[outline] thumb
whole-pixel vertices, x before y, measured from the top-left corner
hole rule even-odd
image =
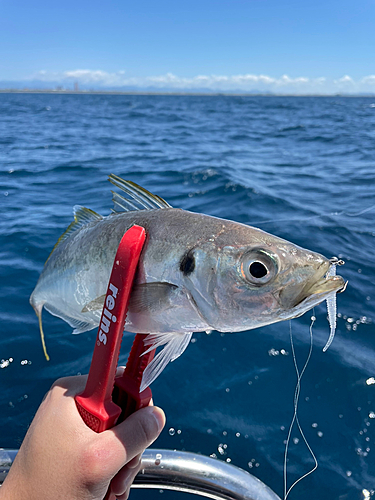
[[[136,456],[141,453],[156,440],[163,428],[166,420],[164,412],[160,408],[153,406],[149,406],[139,410],[131,415],[123,422],[111,429],[111,431],[122,444],[125,449],[126,455],[125,463],[127,463]]]

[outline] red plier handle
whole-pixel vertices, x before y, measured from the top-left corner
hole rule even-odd
[[[154,356],[155,350],[141,356],[145,350],[143,340],[145,335],[137,334],[134,341],[124,373],[120,376],[115,378],[122,338],[131,290],[139,258],[145,241],[146,235],[144,228],[134,225],[126,232],[121,240],[115,257],[106,295],[87,382],[84,391],[75,397],[77,408],[85,423],[96,432],[101,432],[112,427],[140,408],[147,406],[152,398],[151,388],[147,388],[140,393],[140,388],[143,371]],[[106,499],[115,497],[107,494]]]

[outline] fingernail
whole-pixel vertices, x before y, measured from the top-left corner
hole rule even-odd
[[[158,431],[160,433],[164,426],[165,425],[166,419],[165,415],[162,409],[154,406],[151,406],[147,408],[150,414],[151,413],[155,419],[157,425]]]
[[[125,366],[118,366],[116,372],[116,377],[122,376],[125,370]]]

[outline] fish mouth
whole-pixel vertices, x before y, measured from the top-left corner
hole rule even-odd
[[[295,304],[292,308],[285,312],[285,315],[283,319],[290,319],[298,317],[302,315],[306,312],[326,299],[326,298],[334,293],[339,293],[344,291],[348,283],[339,275],[326,277],[326,270],[324,274],[313,283],[308,283],[303,289],[297,298]]]

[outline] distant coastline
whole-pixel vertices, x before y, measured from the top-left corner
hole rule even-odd
[[[191,91],[171,91],[163,90],[159,91],[123,90],[84,90],[62,89],[29,89],[5,88],[0,90],[0,94],[42,94],[73,95],[129,95],[180,96],[227,96],[250,97],[262,96],[263,97],[360,97],[375,98],[375,93],[368,93],[350,94],[346,93],[326,94],[303,94],[283,93],[261,92],[232,92],[206,91],[208,92],[199,91],[195,92]]]

